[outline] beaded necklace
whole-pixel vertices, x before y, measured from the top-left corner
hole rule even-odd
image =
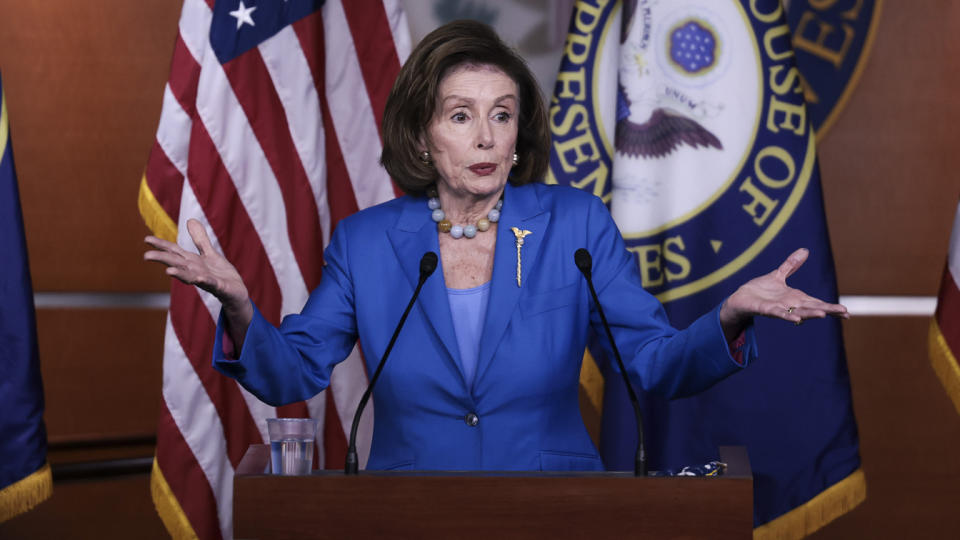
[[[453,225],[446,217],[440,206],[440,202],[435,187],[431,186],[427,191],[428,199],[428,207],[432,212],[432,218],[437,224],[438,231],[442,233],[449,233],[453,238],[458,239],[462,237],[471,238],[475,237],[477,233],[486,231],[490,228],[491,224],[499,221],[501,207],[502,209],[503,199],[499,199],[494,208],[489,211],[486,218],[481,218],[476,224],[460,225]]]

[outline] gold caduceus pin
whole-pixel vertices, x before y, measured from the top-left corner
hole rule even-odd
[[[522,230],[516,227],[510,227],[516,237],[517,259],[516,280],[519,288],[521,285],[521,277],[522,273],[521,262],[521,249],[524,244],[524,238],[528,235],[533,233],[528,230]]]

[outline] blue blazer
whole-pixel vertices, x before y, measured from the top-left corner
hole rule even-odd
[[[698,393],[742,367],[757,353],[753,332],[749,329],[742,352],[743,364],[735,363],[719,323],[719,306],[680,332],[670,326],[660,303],[642,288],[639,273],[608,211],[598,198],[575,189],[537,184],[518,187],[507,185],[499,224],[488,310],[482,333],[476,375],[472,388],[465,381],[441,267],[427,280],[374,390],[375,418],[369,469],[511,470],[603,470],[603,465],[582,421],[578,397],[579,372],[590,326],[604,333],[585,282],[574,262],[574,251],[585,246],[593,255],[595,285],[634,384],[669,397]],[[328,386],[333,366],[345,359],[359,338],[369,374],[373,373],[417,282],[420,257],[427,251],[439,252],[437,232],[424,198],[405,196],[360,212],[340,222],[326,251],[323,278],[300,314],[287,316],[277,330],[256,311],[237,360],[223,358],[223,325],[218,325],[213,364],[265,402],[276,405],[308,399]],[[522,284],[517,286],[517,251],[513,226],[530,231],[522,248]]]

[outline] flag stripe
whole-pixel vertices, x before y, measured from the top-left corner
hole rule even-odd
[[[212,3],[206,3],[201,0],[184,0],[179,26],[180,34],[187,48],[190,52],[195,62],[200,65],[208,48],[208,41],[212,15]]]
[[[200,204],[191,188],[188,184],[183,191],[183,195],[180,205],[182,215],[179,230],[186,231],[185,221],[188,217],[200,221],[207,233],[213,249],[218,252],[222,252],[217,235],[213,233],[212,228],[203,214]],[[246,404],[257,424],[262,440],[268,440],[265,422],[261,419],[278,416],[275,408],[264,403],[238,385],[237,389],[242,395]],[[222,305],[212,294],[198,289],[194,289],[209,314],[209,321],[217,320]],[[183,364],[189,364],[187,357],[181,354]],[[192,241],[181,237],[182,244],[186,245]],[[179,350],[180,344],[174,343],[168,346]]]
[[[352,418],[368,378],[359,349],[355,349],[348,358],[334,370],[328,391],[332,396],[328,403],[324,425],[325,449],[327,453],[324,463],[327,468],[342,468],[345,457],[346,435],[352,423]],[[326,69],[325,63],[326,53],[323,24],[315,15],[296,22],[293,26],[311,70],[320,101],[321,114],[325,125],[332,125],[324,84]],[[332,228],[343,218],[357,211],[357,204],[336,136],[327,136],[325,141],[328,166],[328,185]],[[361,466],[365,466],[372,432],[373,411],[370,403],[370,408],[361,420],[357,443]]]
[[[356,55],[353,36],[349,30],[342,5],[337,2],[326,2],[323,8],[323,23],[325,43],[325,73],[327,101],[333,122],[333,131],[338,138],[353,190],[360,208],[365,208],[385,201],[395,196],[387,173],[379,164],[381,149],[379,134],[369,99],[356,99],[366,94],[366,89]]]
[[[216,498],[207,480],[172,417],[165,401],[161,399],[161,409],[157,432],[158,441],[162,440],[164,444],[158,444],[156,451],[156,461],[163,474],[163,478],[176,496],[178,504],[189,521],[193,530],[199,538],[208,539],[222,538],[220,527],[215,518],[217,514]],[[158,508],[170,504],[156,499],[155,489],[154,501]],[[157,479],[151,481],[156,484]]]
[[[354,42],[362,76],[372,108],[377,128],[381,129],[382,115],[389,92],[399,72],[399,63],[382,3],[373,1],[355,1],[343,3],[344,13],[351,32],[353,36],[368,36],[368,39],[355,39]]]
[[[182,231],[186,231],[186,219],[191,218],[200,221],[207,233],[213,249],[218,252],[222,252],[217,235],[213,233],[212,228],[203,214],[200,204],[191,188],[188,184],[183,192],[180,208],[182,212],[182,218],[178,228]],[[235,388],[241,393],[248,408],[257,425],[262,440],[268,440],[266,426],[262,419],[278,416],[277,409],[264,403],[238,385]],[[194,289],[209,314],[209,318],[212,322],[219,317],[221,306],[220,302],[212,294],[198,289]],[[188,245],[193,242],[186,238],[181,238],[182,244]],[[185,356],[183,362],[188,362]],[[303,414],[294,412],[289,414]]]
[[[154,146],[149,155],[147,167],[148,174],[146,175],[147,183],[154,197],[172,221],[177,222],[179,218],[179,204],[182,194],[184,178],[182,174],[166,155],[159,143],[155,141]]]
[[[343,3],[345,15],[352,34],[356,36],[366,36],[366,39],[355,39],[356,51],[363,79],[371,105],[378,135],[381,131],[382,116],[389,93],[399,72],[400,65],[383,4],[378,1],[356,2]],[[390,183],[395,196],[401,196],[404,192],[394,183]]]
[[[271,300],[280,303],[280,310],[273,310],[259,303],[263,296],[251,295],[269,321],[278,325],[280,315],[298,311],[306,299],[308,292],[293,252],[291,237],[287,234],[287,214],[279,184],[223,69],[207,42],[207,51],[202,64],[197,109],[205,134],[198,135],[196,125],[191,136],[190,160],[192,168],[195,159],[201,159],[209,167],[187,172],[190,183],[215,183],[218,187],[230,184],[230,204],[222,207],[224,218],[230,213],[247,214],[241,219],[253,225],[250,229],[229,228],[231,241],[242,245],[244,250],[252,248],[267,255],[266,266],[261,270],[275,274],[268,289],[275,292],[274,285],[282,284],[282,295],[278,292]],[[197,194],[212,225],[223,218],[214,219],[205,202],[206,198],[198,190]],[[241,268],[241,274],[248,284],[257,285],[258,275],[247,274]],[[203,139],[201,156],[197,156],[196,138]],[[206,178],[215,171],[219,174],[214,181]],[[219,200],[220,195],[214,190],[212,197]],[[227,258],[236,264],[228,249]],[[221,231],[217,231],[223,242],[225,238]]]
[[[319,246],[323,246],[323,240],[316,201],[291,135],[284,110],[259,51],[255,49],[232,60],[223,66],[229,81],[279,186],[286,212],[286,226],[293,252],[308,290],[312,290],[319,282],[321,263]]]
[[[326,137],[324,124],[320,119],[320,100],[314,78],[297,36],[292,27],[286,27],[273,38],[261,44],[259,48],[286,116],[293,142],[307,175],[317,208],[324,246],[329,241],[330,221],[325,181],[326,177],[326,165],[323,152]],[[314,250],[322,257],[322,253],[314,245]]]
[[[394,48],[398,61],[398,66],[403,64],[403,60],[407,58],[411,51],[411,41],[410,36],[406,29],[409,28],[406,15],[402,8],[400,0],[384,0],[383,4],[387,19],[388,30],[390,31],[393,42]]]
[[[191,119],[196,117],[195,105],[200,74],[200,67],[184,41],[182,32],[176,38],[170,76],[168,82],[170,89],[180,105]]]
[[[327,135],[325,139],[324,153],[327,164],[327,185],[330,210],[330,225],[331,231],[340,220],[359,210],[358,205],[349,177],[337,137]],[[320,105],[321,116],[323,125],[333,126],[325,89],[325,58],[324,31],[319,12],[292,24],[312,74]]]
[[[227,455],[234,466],[238,464],[250,441],[260,439],[260,433],[234,381],[222,376],[213,369],[210,363],[212,356],[212,342],[207,338],[215,333],[215,327],[207,315],[206,310],[193,287],[174,281],[171,285],[171,303],[170,316],[172,325],[177,338],[215,408],[225,430]]]
[[[178,171],[185,178],[188,164],[189,141],[180,134],[189,133],[192,128],[193,120],[178,101],[168,83],[164,93],[163,110],[157,132],[156,143],[165,154],[167,159]],[[147,173],[151,172],[148,165]]]
[[[170,313],[167,324],[163,367],[165,382],[163,396],[171,416],[216,496],[217,518],[224,536],[230,538],[232,494],[231,488],[234,468],[228,446],[230,438],[235,438],[235,434],[250,424],[240,422],[226,427],[224,422],[232,419],[218,410],[216,400],[221,394],[210,394],[205,383],[221,384],[213,389],[227,391],[238,388],[233,381],[212,378],[210,364],[206,363],[207,372],[198,372],[196,363],[179,341],[183,336],[176,334],[174,312]],[[233,407],[242,409],[242,403],[235,399]],[[251,438],[250,442],[260,443],[262,439]],[[192,288],[183,287],[189,296]],[[176,384],[168,383],[176,380]]]
[[[221,247],[226,258],[231,261],[243,277],[251,297],[267,320],[274,324],[279,324],[281,311],[280,302],[281,297],[279,284],[262,245],[258,241],[257,230],[245,211],[230,174],[224,169],[220,156],[202,125],[195,124],[191,138],[190,159],[188,174],[192,188],[214,232],[221,241]],[[203,179],[202,183],[193,179]]]
[[[938,324],[945,341],[956,358],[960,352],[960,288],[953,274],[948,267],[943,273],[939,297],[935,315]]]
[[[325,396],[326,404],[323,434],[324,440],[325,454],[323,464],[324,469],[336,469],[345,467],[346,450],[347,442],[344,434],[345,426],[341,426],[334,401],[333,392],[327,391]]]

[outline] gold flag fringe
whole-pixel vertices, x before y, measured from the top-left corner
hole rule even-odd
[[[931,364],[934,370],[955,407],[960,415],[960,366],[954,353],[946,342],[936,318],[932,317],[928,337],[928,347]]]
[[[1,523],[30,510],[52,496],[53,490],[52,476],[49,463],[45,462],[40,469],[20,480],[0,490],[0,523]]]
[[[585,349],[579,379],[579,402],[581,414],[585,426],[595,446],[599,448],[599,442],[603,405],[604,383],[604,377],[589,351]]]
[[[170,217],[156,199],[149,187],[147,181],[145,173],[142,178],[139,190],[138,203],[138,207],[141,215],[145,223],[155,236],[171,242],[176,242],[177,234],[177,225]]]
[[[151,495],[157,512],[168,532],[173,539],[198,539],[197,535],[165,479],[155,459],[154,459],[151,477]]]
[[[811,534],[857,506],[866,498],[866,482],[864,473],[859,468],[845,478],[826,489],[812,499],[775,519],[754,529],[753,540],[788,540],[799,539]]]

